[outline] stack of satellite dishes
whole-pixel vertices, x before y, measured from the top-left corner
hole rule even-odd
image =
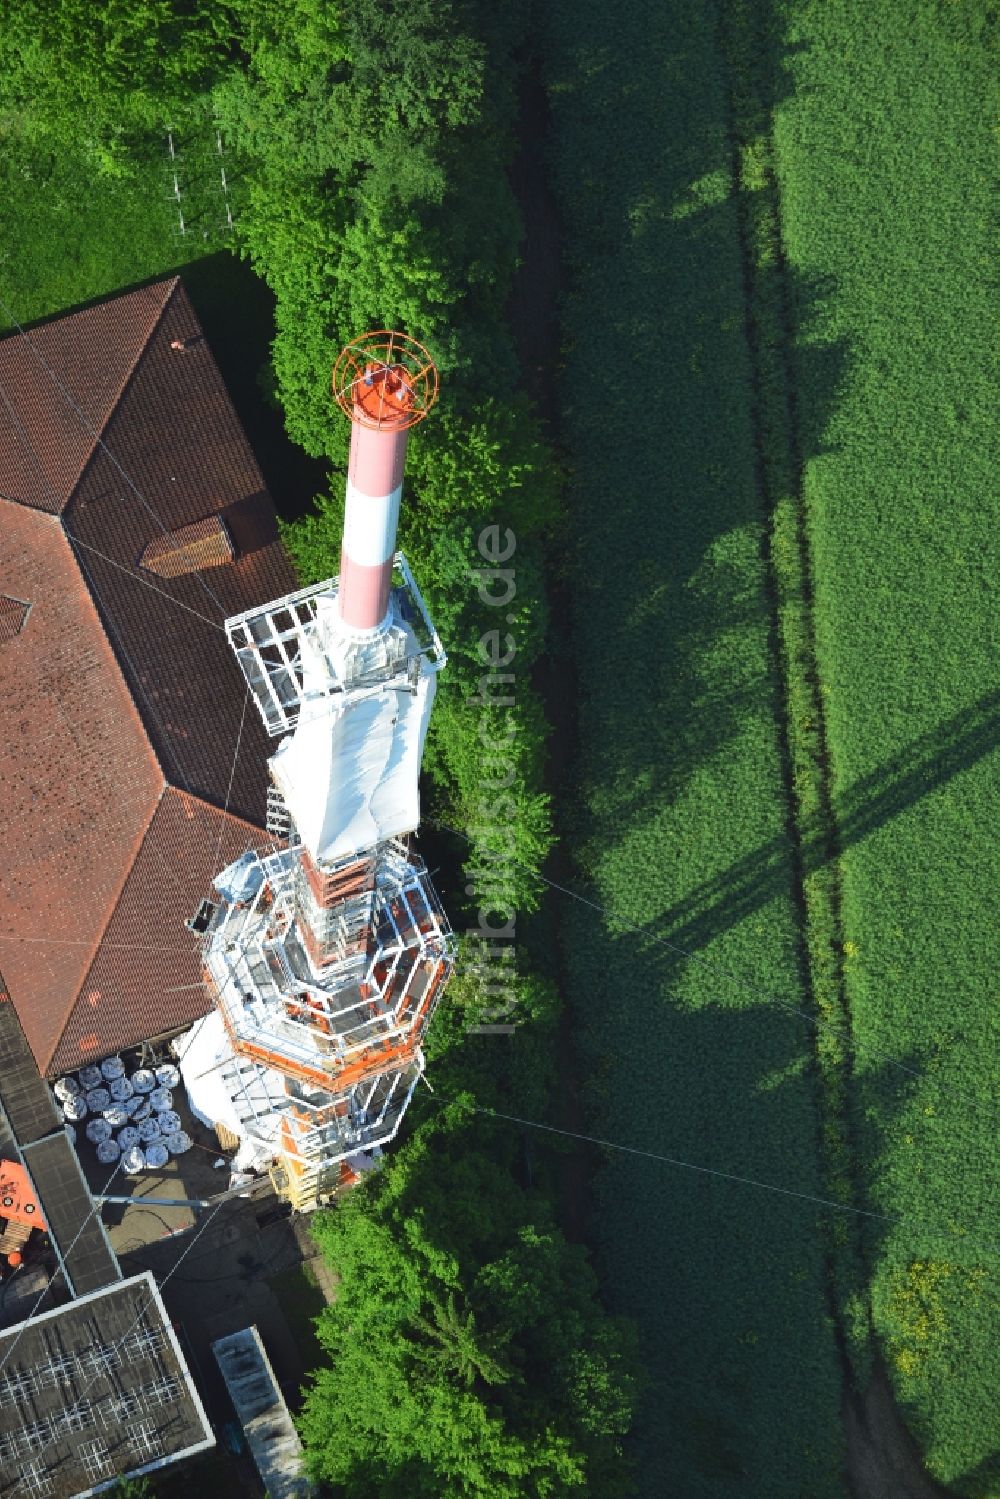
[[[53,1087],[74,1140],[77,1126],[86,1121],[85,1132],[101,1163],[109,1166],[120,1160],[123,1171],[130,1176],[164,1168],[170,1156],[187,1152],[193,1145],[173,1107],[173,1090],[181,1083],[179,1068],[168,1062],[153,1069],[139,1068],[129,1076],[121,1056],[110,1056],[99,1065],[84,1065],[76,1075],[65,1075]]]

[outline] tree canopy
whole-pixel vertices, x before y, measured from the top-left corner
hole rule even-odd
[[[313,1234],[342,1277],[337,1300],[320,1317],[317,1331],[331,1363],[313,1376],[300,1423],[312,1471],[348,1496],[481,1496],[498,1499],[590,1493],[611,1496],[629,1492],[620,1439],[628,1428],[635,1381],[631,1338],[625,1326],[605,1317],[596,1299],[596,1280],[583,1249],[568,1243],[553,1223],[546,1198],[519,1185],[504,1161],[510,1142],[460,1098],[428,1119],[403,1151],[334,1211],[318,1216]]]

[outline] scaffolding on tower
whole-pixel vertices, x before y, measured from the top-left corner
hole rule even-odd
[[[269,761],[268,828],[283,845],[268,855],[250,850],[215,877],[213,896],[188,925],[203,936],[203,974],[223,1027],[214,1041],[213,1089],[224,1085],[246,1159],[267,1160],[277,1190],[301,1211],[314,1208],[369,1169],[396,1135],[425,1063],[420,1045],[454,963],[454,939],[424,863],[410,846],[419,822],[418,775],[438,674],[447,660],[423,599],[395,542],[408,431],[429,412],[437,396],[437,373],[426,349],[397,332],[368,333],[345,348],[334,369],[334,397],[353,425],[340,575],[225,621],[227,635],[268,734],[279,741]],[[189,1065],[188,1088],[198,1109],[198,1079]]]

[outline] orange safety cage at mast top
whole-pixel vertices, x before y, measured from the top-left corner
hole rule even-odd
[[[415,340],[397,331],[376,329],[345,345],[333,369],[332,389],[337,403],[350,420],[375,429],[391,428],[398,431],[415,425],[426,417],[436,402],[439,388],[437,369],[427,349]]]

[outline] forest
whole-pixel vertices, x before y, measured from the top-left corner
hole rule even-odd
[[[347,336],[395,325],[429,345],[441,369],[442,402],[412,440],[400,537],[449,654],[427,748],[423,840],[462,942],[459,969],[429,1035],[429,1078],[385,1167],[313,1225],[341,1289],[316,1326],[325,1361],[310,1379],[298,1420],[314,1476],[343,1496],[883,1495],[904,1468],[913,1495],[1000,1496],[995,1167],[998,1028],[990,978],[997,920],[996,563],[989,445],[998,389],[990,342],[991,149],[984,124],[995,67],[992,12],[975,3],[724,0],[613,13],[594,1],[362,0],[8,0],[0,33],[0,176],[6,204],[0,275],[0,328],[43,317],[173,270],[183,274],[282,514],[283,539],[304,585],[338,571],[347,431],[330,409],[329,369]],[[485,527],[514,538],[509,628],[517,690],[503,711],[476,701],[493,609],[475,582]],[[518,939],[503,972],[513,1034],[476,1033],[491,1013],[476,922],[483,911],[516,912]],[[483,747],[502,740],[512,761],[502,854],[483,808]],[[539,251],[541,192],[559,242]],[[524,294],[558,256],[555,288]]]

